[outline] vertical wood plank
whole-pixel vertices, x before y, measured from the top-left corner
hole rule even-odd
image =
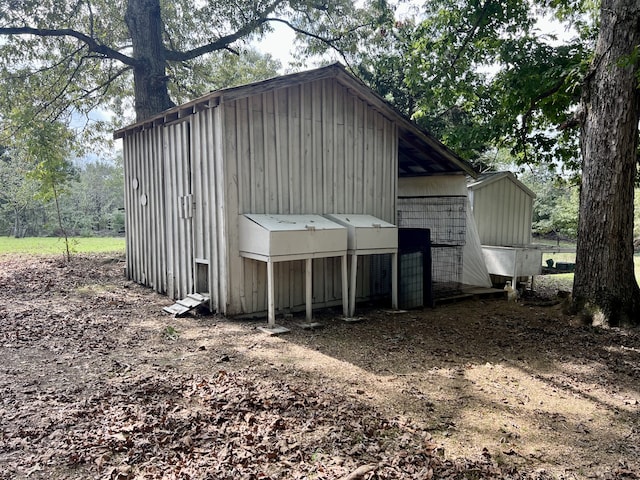
[[[283,172],[285,171],[286,159],[283,154],[282,147],[282,141],[281,120],[279,112],[279,91],[274,91],[273,96],[273,108],[274,112],[273,117],[274,127],[275,157],[276,181],[275,192],[277,196],[277,213],[286,213],[284,206],[284,199],[287,195],[288,189],[283,181]]]
[[[297,200],[299,197],[299,179],[297,167],[300,157],[294,142],[300,127],[296,123],[296,119],[294,115],[293,101],[296,89],[290,88],[286,90],[287,100],[287,160],[288,164],[289,202],[289,213],[295,214],[301,212]]]
[[[251,103],[248,99],[246,102],[247,114],[248,138],[249,154],[247,159],[249,163],[250,185],[249,191],[250,199],[250,212],[254,213],[258,213],[256,206],[256,197],[258,193],[259,183],[257,180],[259,173],[256,166],[255,149],[256,141],[254,137],[254,117]]]
[[[262,155],[258,156],[256,159],[261,166],[264,178],[263,183],[263,205],[260,211],[263,213],[273,213],[272,209],[274,185],[273,178],[271,174],[276,159],[270,156],[269,141],[269,120],[267,110],[267,93],[263,93],[260,97],[261,105],[261,121]]]

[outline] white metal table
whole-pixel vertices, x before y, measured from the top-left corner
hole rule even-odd
[[[275,325],[274,263],[286,261],[305,260],[305,295],[306,317],[309,322],[312,318],[312,261],[316,258],[341,257],[343,309],[345,317],[348,311],[347,231],[345,227],[319,215],[244,214],[239,217],[240,256],[267,263],[267,287],[268,321],[269,329],[287,330]]]
[[[346,227],[348,232],[348,253],[351,257],[351,266],[349,290],[349,308],[348,317],[352,318],[355,312],[357,268],[358,255],[391,254],[392,274],[392,309],[398,309],[397,289],[397,266],[398,234],[397,227],[374,216],[363,214],[327,214],[326,217],[335,222]]]

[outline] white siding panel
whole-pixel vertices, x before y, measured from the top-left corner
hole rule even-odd
[[[218,311],[227,314],[231,277],[229,255],[234,252],[229,247],[229,241],[237,241],[237,237],[230,237],[236,230],[229,230],[229,214],[237,218],[237,202],[228,202],[227,191],[234,192],[234,198],[238,198],[238,172],[233,169],[234,165],[230,164],[231,170],[227,172],[225,167],[224,142],[226,131],[224,127],[223,110],[219,106],[210,111],[213,134],[212,149],[214,162],[215,180],[211,183],[215,185],[215,209],[212,214],[215,221],[212,227],[217,236],[216,250],[213,254],[218,260],[218,269],[215,273],[218,277]]]
[[[192,121],[191,139],[193,191],[195,206],[193,234],[194,238],[194,258],[208,265],[208,290],[210,297],[210,308],[214,311],[220,311],[220,268],[218,230],[217,205],[218,180],[215,168],[215,123],[212,109],[207,109],[196,114]]]
[[[233,141],[226,142],[220,107],[213,107],[201,111],[193,116],[191,134],[191,158],[192,167],[191,176],[195,209],[193,224],[194,261],[202,261],[208,265],[208,282],[211,310],[226,314],[228,284],[229,278],[227,248],[226,208],[227,204],[225,194],[228,180],[233,184],[232,190],[238,195],[242,187],[234,167],[225,172],[223,157],[223,144],[229,143],[231,151],[234,155],[236,145],[242,145]],[[227,121],[235,122],[235,111],[230,110]],[[229,131],[235,141],[235,129],[230,127]],[[181,181],[180,185],[186,186],[185,177]],[[193,277],[193,272],[184,273]]]
[[[508,178],[504,178],[479,188],[475,189],[473,193],[473,207],[481,243],[485,245],[525,245],[531,242],[532,204],[533,200],[529,194]]]
[[[193,177],[192,184],[194,208],[193,229],[193,235],[194,255],[195,259],[210,261],[209,254],[211,247],[211,237],[209,217],[208,213],[212,207],[208,196],[209,192],[209,182],[215,185],[215,176],[211,170],[211,166],[207,152],[212,146],[212,138],[205,133],[210,129],[205,115],[196,115],[192,121],[193,126],[191,144],[192,173]]]

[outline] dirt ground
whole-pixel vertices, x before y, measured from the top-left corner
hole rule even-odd
[[[424,310],[395,313],[372,307],[360,307],[361,323],[345,323],[337,311],[317,312],[316,318],[324,327],[310,332],[299,327],[303,317],[282,318],[277,322],[292,329],[286,336],[270,337],[257,330],[266,320],[236,320],[201,313],[176,319],[160,310],[171,301],[125,279],[122,257],[75,255],[70,265],[55,257],[0,256],[0,479],[159,479],[263,479],[598,478],[640,478],[640,331],[583,326],[561,313],[561,306],[545,297],[510,303],[503,298],[472,299]]]

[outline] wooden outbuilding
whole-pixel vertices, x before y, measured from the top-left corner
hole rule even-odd
[[[542,260],[542,246],[532,245],[532,227],[533,203],[536,195],[510,171],[484,173],[468,182],[469,197],[475,217],[486,265],[496,284],[500,284],[508,278],[515,289],[519,279],[532,277],[540,273]]]
[[[123,140],[125,186],[127,277],[176,299],[195,292],[206,293],[211,310],[226,314],[262,314],[268,310],[267,269],[264,262],[240,255],[240,219],[252,215],[307,215],[352,214],[370,215],[390,224],[397,225],[398,176],[413,176],[474,174],[471,167],[431,136],[414,125],[337,63],[326,67],[279,77],[248,85],[217,91],[115,132],[114,137]],[[305,260],[275,263],[272,273],[276,287],[273,301],[278,311],[305,310]],[[342,304],[344,294],[341,258],[313,258],[313,307],[321,307]],[[369,258],[359,256],[357,299],[369,298],[371,290]]]
[[[469,197],[475,218],[481,243],[485,245],[498,245],[503,246],[526,245],[530,244],[532,240],[532,227],[533,205],[536,195],[510,171],[481,173],[476,179],[470,179],[467,185],[469,192]]]

